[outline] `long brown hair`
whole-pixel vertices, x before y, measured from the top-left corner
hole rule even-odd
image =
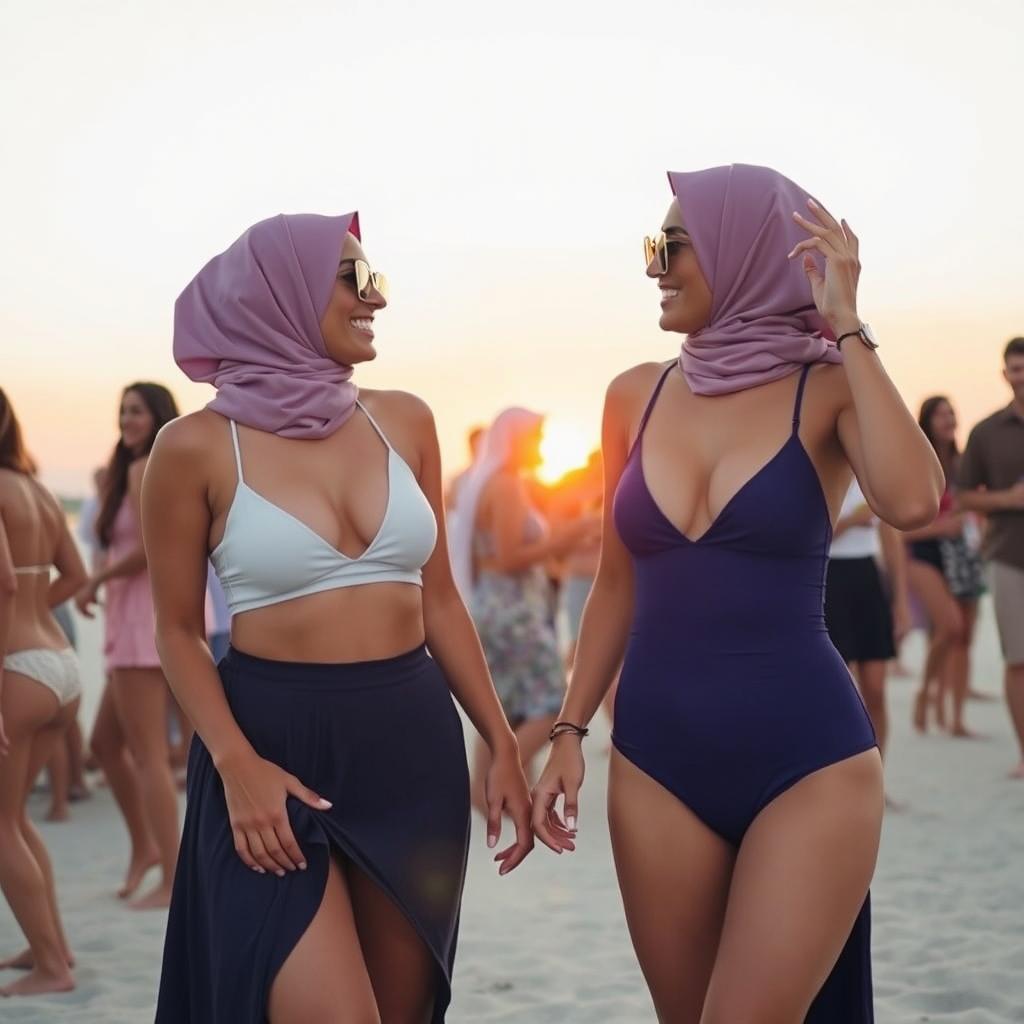
[[[131,392],[138,394],[154,419],[153,429],[141,453],[132,452],[119,437],[108,464],[102,492],[100,508],[96,521],[96,532],[103,548],[109,547],[114,520],[127,492],[129,466],[138,458],[149,454],[158,432],[165,424],[180,414],[170,390],[162,385],[151,382],[136,382],[126,387],[122,393],[121,402]]]
[[[948,404],[952,409],[952,403],[945,395],[935,395],[925,399],[920,408],[918,419],[918,424],[931,444],[937,455],[941,464],[947,481],[955,479],[960,453],[955,438],[950,442],[939,442],[932,431],[931,421],[938,407],[943,404]]]
[[[32,477],[37,471],[37,465],[25,447],[20,426],[6,393],[0,387],[0,466]]]

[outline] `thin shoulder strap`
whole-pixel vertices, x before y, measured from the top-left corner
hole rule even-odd
[[[242,468],[238,435],[236,422],[232,419],[230,423],[237,473],[239,482],[244,482]]]
[[[654,407],[665,382],[669,374],[676,365],[675,360],[663,371],[653,391],[642,416],[638,429],[637,436],[637,441],[642,436]]]
[[[800,417],[802,404],[802,400],[809,371],[813,364],[807,363],[802,369],[796,395],[792,422],[793,432],[797,433],[800,423]]]
[[[357,407],[362,410],[367,419],[378,435],[385,444],[389,450],[393,450],[390,442],[387,436],[373,417],[361,402],[356,400]]]

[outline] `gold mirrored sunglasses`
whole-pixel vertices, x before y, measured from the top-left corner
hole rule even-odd
[[[372,271],[368,263],[362,259],[355,259],[351,271],[346,271],[339,274],[340,278],[347,281],[353,287],[361,301],[368,303],[372,287],[386,302],[389,296],[389,286],[387,278],[384,274]]]
[[[656,267],[661,275],[667,273],[669,256],[668,246],[669,242],[664,231],[660,231],[653,239],[649,236],[645,236],[643,243],[645,268],[649,268],[657,259]]]

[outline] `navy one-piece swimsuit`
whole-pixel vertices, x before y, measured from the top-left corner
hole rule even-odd
[[[642,466],[643,433],[672,364],[661,377],[644,414],[614,497],[614,521],[635,568],[635,611],[615,706],[613,740],[616,750],[677,797],[713,831],[737,847],[757,814],[782,792],[811,773],[877,745],[871,722],[846,666],[829,638],[824,619],[825,576],[832,531],[828,509],[816,470],[799,437],[800,408],[809,366],[803,367],[797,389],[791,434],[781,448],[731,499],[705,532],[694,540],[685,536],[664,516],[648,489]],[[808,1024],[863,1024],[873,1020],[870,963],[870,914],[867,900],[838,962],[806,1018]]]

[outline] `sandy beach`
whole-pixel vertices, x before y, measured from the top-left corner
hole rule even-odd
[[[873,895],[876,1016],[880,1024],[910,1024],[924,1021],[999,1024],[1024,1021],[1024,783],[1005,779],[1016,754],[1002,700],[969,705],[968,721],[988,738],[969,742],[913,734],[908,723],[912,678],[889,681],[893,725],[887,789],[907,809],[887,815]],[[591,737],[578,852],[558,858],[541,847],[509,878],[497,879],[478,826],[474,832],[450,1020],[453,1024],[570,1022],[644,1024],[655,1019],[629,943],[616,888],[603,806],[607,766],[607,731],[603,722]],[[108,790],[99,788],[90,801],[74,805],[70,823],[40,825],[55,862],[65,920],[78,960],[76,991],[65,995],[1,1002],[0,1020],[26,1024],[134,1024],[152,1019],[165,914],[129,912],[114,895],[126,862],[126,837]],[[990,605],[984,604],[975,651],[974,685],[995,695],[1001,690],[1001,670]],[[84,721],[92,721],[100,685],[97,623],[82,623],[80,642],[88,679]],[[5,904],[0,904],[0,953],[21,949],[24,942]],[[906,661],[916,670],[922,661],[923,638],[917,633],[907,642]],[[32,816],[41,819],[47,799],[40,793],[32,799]]]

